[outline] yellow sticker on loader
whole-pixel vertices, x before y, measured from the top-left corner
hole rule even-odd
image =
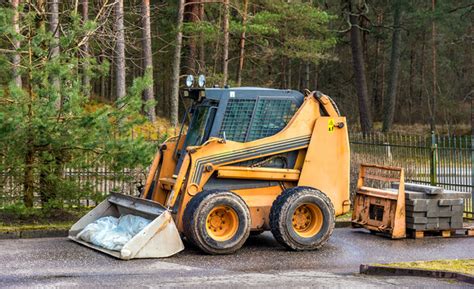
[[[329,132],[333,132],[334,130],[335,123],[333,118],[329,119],[328,124],[328,130]]]

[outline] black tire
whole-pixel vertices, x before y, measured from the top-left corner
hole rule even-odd
[[[231,254],[241,248],[249,236],[251,223],[249,210],[245,202],[237,195],[231,192],[214,190],[210,191],[203,191],[191,199],[186,208],[183,217],[183,228],[184,234],[188,240],[205,252],[211,254]],[[208,232],[208,217],[215,209],[220,207],[224,207],[233,211],[238,221],[236,230],[230,238],[225,240],[215,240]]]
[[[270,216],[270,227],[273,235],[277,241],[288,249],[297,251],[318,249],[324,245],[328,240],[332,233],[335,225],[335,215],[333,205],[331,201],[325,194],[318,190],[310,187],[295,187],[283,191],[277,198],[272,205]],[[307,211],[311,215],[313,209],[317,212],[318,216],[312,216],[316,221],[308,219],[315,225],[310,224],[307,226],[314,226],[308,228],[313,230],[308,233],[314,235],[303,236],[305,233],[298,232],[294,227],[294,215],[297,209]],[[307,206],[311,206],[311,210],[305,210]],[[322,222],[316,219],[322,217]]]

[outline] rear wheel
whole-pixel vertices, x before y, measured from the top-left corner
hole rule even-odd
[[[270,214],[270,225],[272,233],[279,243],[292,250],[312,250],[317,249],[324,245],[328,240],[334,228],[335,223],[334,214],[334,209],[331,201],[325,194],[316,189],[308,187],[296,187],[284,191],[273,203]]]
[[[227,254],[232,253],[239,249],[247,239],[250,233],[250,214],[246,203],[237,195],[231,192],[223,191],[204,191],[196,196],[188,203],[183,216],[183,221],[184,233],[187,239],[204,251],[211,254]]]

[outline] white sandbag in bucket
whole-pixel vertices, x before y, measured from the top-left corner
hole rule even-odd
[[[145,228],[151,221],[139,216],[128,214],[117,218],[110,216],[100,218],[92,223],[88,224],[76,237],[103,248],[115,251],[120,251],[126,243],[130,241],[133,237]]]
[[[69,239],[88,247],[124,260],[139,258],[159,258],[171,256],[183,250],[184,246],[170,212],[160,204],[152,201],[112,192],[109,197],[73,225],[69,231]]]
[[[92,239],[98,232],[111,230],[112,229],[118,225],[118,218],[116,218],[112,216],[106,216],[108,217],[103,217],[89,224],[78,234],[77,233],[77,238],[79,238],[87,242],[92,243]]]

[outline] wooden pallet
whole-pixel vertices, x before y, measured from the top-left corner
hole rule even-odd
[[[467,227],[469,228],[465,228],[453,230],[433,230],[423,231],[411,230],[407,230],[407,235],[411,237],[416,239],[420,239],[426,237],[444,237],[442,238],[456,237],[465,236],[470,237],[474,237],[474,227]]]

